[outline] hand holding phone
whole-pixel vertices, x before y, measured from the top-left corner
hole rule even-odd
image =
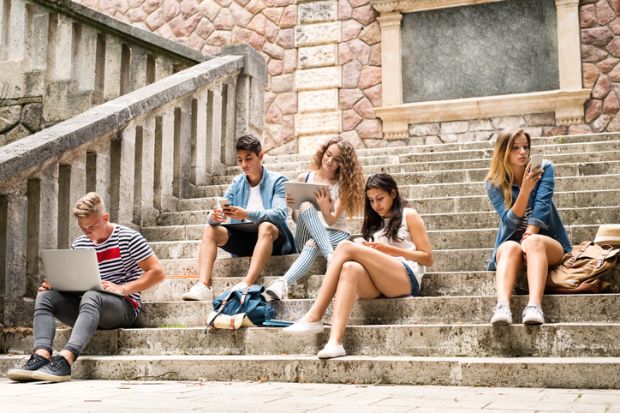
[[[543,157],[542,159],[542,154],[532,154],[530,158],[530,171],[534,171],[537,169],[541,169],[542,167],[542,163]]]
[[[223,212],[225,214],[230,213],[230,204],[229,199],[221,197],[223,198],[218,198],[218,203],[220,208]]]

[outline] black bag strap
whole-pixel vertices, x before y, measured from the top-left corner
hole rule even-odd
[[[216,311],[216,315],[210,319],[206,327],[206,331],[210,330],[209,329],[213,324],[217,317],[221,315],[227,303],[233,294],[235,292],[231,290],[224,299]]]

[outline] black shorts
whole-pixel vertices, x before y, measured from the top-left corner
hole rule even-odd
[[[256,244],[258,239],[258,231],[254,232],[243,231],[232,228],[226,228],[228,232],[228,240],[226,244],[221,247],[221,248],[235,256],[246,257],[252,256]],[[286,238],[283,231],[278,228],[279,236],[273,243],[272,255],[282,255],[282,249],[286,241]]]

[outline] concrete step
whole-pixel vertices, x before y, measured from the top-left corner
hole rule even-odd
[[[359,356],[389,356],[462,357],[616,357],[620,356],[620,324],[558,323],[533,327],[522,324],[498,328],[490,325],[464,324],[353,326],[347,327],[343,344],[349,353]],[[135,329],[99,330],[82,355],[257,355],[314,355],[323,347],[329,336],[329,327],[323,333],[314,337],[292,337],[283,334],[280,328],[255,327],[236,330],[219,330],[206,333],[203,327],[185,328],[170,327]],[[4,333],[4,340],[13,353],[22,352],[27,355],[33,345],[32,333],[29,328]],[[71,333],[71,328],[58,329],[54,347],[59,348],[68,340]],[[591,337],[597,337],[596,343],[592,343]]]
[[[387,299],[363,300],[356,301],[349,323],[353,325],[404,324],[488,324],[496,302],[495,296],[443,296],[441,297],[415,297]],[[599,295],[546,295],[543,300],[543,309],[547,323],[617,323],[617,315],[620,308],[620,294],[601,294]],[[207,316],[212,309],[211,302],[145,302],[135,327],[189,326],[205,326]],[[277,314],[276,318],[286,320],[296,320],[305,314],[313,302],[310,298],[272,302]],[[527,296],[515,296],[511,304],[515,324],[521,322],[521,312],[527,303]],[[330,321],[332,310],[330,306],[323,320]]]
[[[486,194],[480,195],[433,198],[421,198],[408,200],[408,204],[415,208],[421,213],[462,212],[489,211],[493,211],[492,206]],[[565,192],[554,192],[554,204],[559,208],[601,206],[609,206],[620,205],[620,190],[616,189],[611,189],[607,190],[589,190]],[[196,198],[179,200],[178,207],[179,212],[183,211],[187,212],[194,211],[209,210],[216,204],[216,198],[211,197],[209,198]],[[143,227],[143,231],[151,230],[154,227]]]
[[[359,158],[365,174],[377,173],[388,167],[396,167],[402,170],[396,172],[413,172],[428,171],[451,170],[462,170],[488,168],[490,163],[490,158],[470,159],[455,161],[433,161],[429,162],[401,163],[398,155],[387,156],[365,157]],[[563,153],[545,154],[545,158],[550,160],[557,164],[563,164],[592,162],[615,161],[619,160],[620,155],[619,151],[611,151],[602,152],[591,152]],[[299,172],[310,170],[310,160],[296,162],[268,163],[267,166],[270,170],[275,171],[296,177]],[[235,176],[241,172],[239,166],[231,166],[226,168],[226,175],[231,176]]]
[[[483,181],[473,182],[449,182],[418,184],[410,182],[411,180],[415,181],[421,179],[414,175],[412,179],[408,178],[409,173],[399,173],[397,174],[392,174],[398,184],[401,195],[406,198],[437,198],[435,197],[485,195],[484,185]],[[557,177],[555,190],[559,192],[564,192],[579,191],[587,189],[595,190],[596,189],[604,190],[615,189],[620,189],[620,174],[607,174],[605,175],[575,176],[565,177]],[[201,198],[222,196],[229,184],[224,185],[199,186],[195,188],[194,198]]]
[[[360,149],[356,151],[359,158],[369,158],[381,156],[398,156],[429,152],[457,152],[470,151],[476,149],[494,149],[495,140],[491,141],[475,142],[463,142],[444,144],[418,145],[414,145],[395,147],[386,147],[366,149]],[[616,133],[607,133],[605,134],[567,135],[548,137],[532,137],[532,145],[535,150],[549,146],[567,147],[573,144],[585,143],[608,142],[610,146],[613,146],[613,141],[620,141],[620,134]],[[265,159],[266,164],[277,164],[289,162],[297,162],[309,160],[312,155],[304,154],[292,154],[288,155],[266,156]]]
[[[73,379],[142,380],[229,381],[323,383],[389,384],[506,387],[538,387],[620,389],[620,357],[525,357],[521,358],[481,357],[350,356],[326,361],[310,356],[271,355],[267,356],[229,356],[161,355],[155,356],[133,355],[129,356],[85,356],[78,359],[72,371]],[[5,371],[26,361],[26,356],[0,356],[0,371]]]

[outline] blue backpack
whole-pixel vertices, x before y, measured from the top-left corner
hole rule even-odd
[[[268,304],[262,294],[264,290],[263,286],[255,284],[243,290],[227,291],[217,296],[213,301],[213,308],[216,315],[210,318],[207,328],[211,327],[215,320],[220,314],[233,315],[244,313],[253,324],[258,326],[262,325],[265,321],[270,320],[275,316],[276,312],[272,305]]]

